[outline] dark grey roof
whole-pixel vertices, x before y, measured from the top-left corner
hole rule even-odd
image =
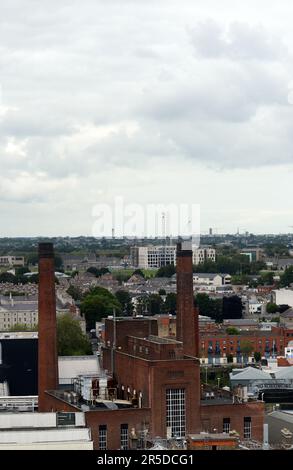
[[[290,308],[288,309],[284,312],[280,314],[280,317],[283,318],[293,318],[293,308]]]
[[[24,303],[18,303],[13,305],[9,304],[4,305],[0,305],[0,306],[1,311],[2,309],[10,312],[19,311],[36,311],[38,308],[38,302],[28,303],[22,302]]]
[[[225,324],[223,325],[230,325],[228,324],[239,325],[258,325],[258,321],[253,319],[225,319],[223,323]]]

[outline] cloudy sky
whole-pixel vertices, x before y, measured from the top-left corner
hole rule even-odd
[[[0,7],[0,66],[1,70],[0,143],[1,178],[0,183],[0,236],[59,235],[91,235],[95,220],[93,209],[98,204],[113,204],[118,195],[127,203],[152,204],[186,203],[201,205],[201,231],[217,226],[219,232],[251,231],[255,233],[292,231],[293,219],[292,193],[293,171],[293,60],[292,0],[275,1],[271,0],[147,0],[51,0],[47,2],[36,0],[2,0]]]

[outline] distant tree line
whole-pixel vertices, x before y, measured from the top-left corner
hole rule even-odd
[[[254,262],[250,262],[248,257],[245,255],[238,254],[234,254],[229,256],[218,255],[215,262],[208,260],[193,267],[193,271],[199,273],[226,273],[232,275],[253,275],[258,274],[261,270],[266,268],[266,264],[260,261]]]

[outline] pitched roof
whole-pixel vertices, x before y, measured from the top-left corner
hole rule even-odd
[[[276,379],[293,379],[293,367],[287,366],[289,367],[282,367],[280,368],[282,369],[274,371]]]
[[[235,374],[230,373],[230,380],[259,380],[263,379],[268,380],[272,380],[272,378],[269,373],[263,371],[259,369],[250,367],[247,367],[242,371]]]

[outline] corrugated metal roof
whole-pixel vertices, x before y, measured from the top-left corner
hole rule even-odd
[[[238,381],[241,380],[258,380],[262,379],[268,380],[272,380],[272,378],[269,373],[262,371],[262,370],[250,367],[247,367],[240,372],[233,375],[230,372],[230,380]]]
[[[276,370],[274,370],[274,372],[276,379],[292,379],[293,381],[293,367],[287,366],[289,367],[282,367]]]

